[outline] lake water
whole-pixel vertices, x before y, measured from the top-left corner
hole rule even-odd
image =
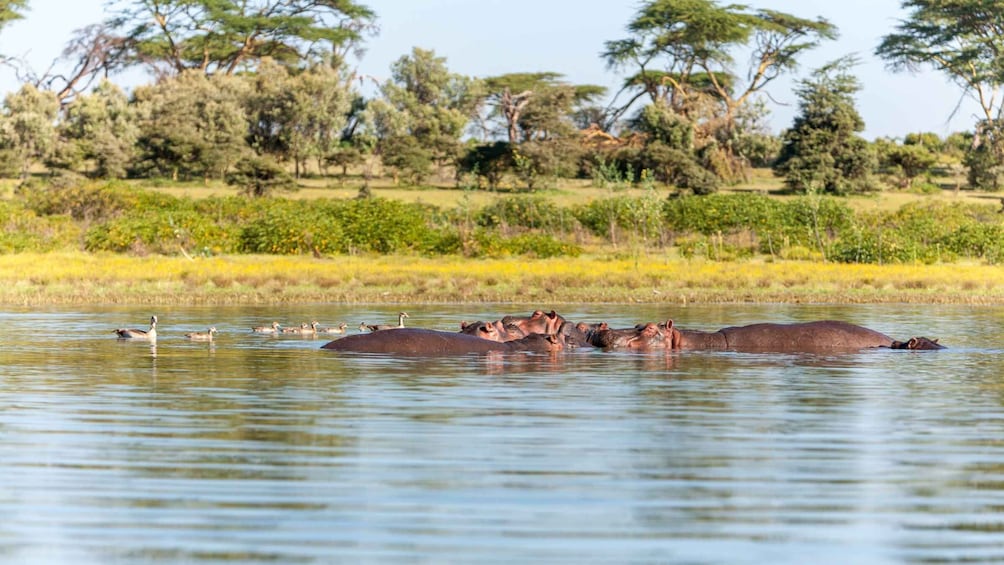
[[[792,355],[703,352],[637,354],[608,352],[412,359],[343,355],[318,349],[327,339],[251,335],[251,325],[319,320],[322,325],[395,322],[399,307],[324,305],[285,307],[6,309],[0,316],[0,563],[279,563],[392,562],[455,563],[835,563],[987,562],[1004,560],[1004,308],[951,306],[726,306],[580,305],[556,307],[569,319],[625,326],[672,317],[681,328],[709,329],[754,322],[838,318],[872,327],[900,339],[914,335],[937,337],[951,349],[935,352],[877,351],[832,355]],[[456,330],[460,321],[529,313],[532,307],[501,305],[407,306],[410,326]],[[110,330],[124,326],[144,328],[151,313],[160,316],[158,345],[118,341]],[[215,325],[220,331],[216,344],[188,343],[181,335]]]

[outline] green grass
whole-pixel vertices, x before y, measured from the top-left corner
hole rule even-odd
[[[344,179],[333,177],[310,177],[299,179],[297,191],[281,193],[282,197],[294,199],[337,198],[352,198],[357,196],[361,187],[366,185],[373,194],[390,199],[429,204],[448,210],[462,205],[480,207],[491,203],[501,196],[516,194],[512,191],[462,190],[451,178],[435,178],[420,186],[407,186],[395,185],[390,177],[378,177],[367,180],[358,175],[349,175]],[[853,209],[861,211],[884,211],[895,210],[910,202],[925,201],[999,203],[1002,195],[972,190],[956,190],[958,184],[955,179],[939,179],[941,191],[931,194],[887,187],[881,191],[864,195],[849,196],[845,199]],[[536,191],[562,208],[615,195],[638,196],[645,194],[645,190],[638,188],[621,189],[597,188],[587,179],[558,179],[557,186]],[[219,181],[213,181],[208,184],[198,181],[181,183],[162,180],[128,181],[140,186],[177,196],[199,198],[234,194],[237,190]],[[729,187],[724,187],[720,192],[761,192],[781,199],[794,197],[785,191],[782,180],[774,176],[770,169],[753,169],[748,181]],[[659,195],[668,196],[675,190],[664,185],[657,185],[655,189]]]

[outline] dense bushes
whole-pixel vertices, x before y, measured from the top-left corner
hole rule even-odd
[[[60,249],[70,249],[78,246],[81,235],[81,228],[68,217],[64,216],[39,217],[34,211],[16,203],[0,201],[0,253],[9,253],[27,251],[50,251]]]
[[[889,212],[854,213],[843,199],[813,195],[780,200],[759,194],[721,194],[663,199],[654,192],[638,197],[618,195],[565,208],[540,195],[519,195],[497,199],[483,208],[443,210],[430,206],[376,198],[296,200],[276,198],[217,197],[195,200],[117,184],[29,190],[10,201],[0,202],[0,220],[5,232],[0,238],[0,252],[39,251],[81,247],[90,251],[145,253],[231,254],[238,253],[299,254],[391,253],[460,254],[476,258],[518,255],[541,257],[574,256],[583,252],[581,243],[635,245],[646,248],[673,246],[684,256],[724,260],[761,254],[784,258],[877,263],[951,261],[970,258],[995,263],[1004,259],[1004,218],[993,205],[914,203]]]

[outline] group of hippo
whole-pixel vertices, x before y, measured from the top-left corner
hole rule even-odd
[[[580,348],[644,350],[719,350],[761,352],[793,352],[848,351],[872,348],[923,350],[944,349],[937,341],[922,336],[899,341],[877,331],[845,322],[832,320],[785,324],[763,323],[725,328],[711,332],[676,328],[671,320],[661,323],[648,323],[622,329],[610,329],[606,323],[589,324],[569,322],[555,312],[536,310],[528,316],[507,316],[492,322],[462,323],[460,332],[413,328],[382,329],[371,333],[352,335],[326,343],[322,349],[346,352],[416,355],[447,355],[514,351],[523,352],[550,352]]]

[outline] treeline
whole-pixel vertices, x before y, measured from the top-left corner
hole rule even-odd
[[[107,21],[82,28],[64,53],[75,65],[69,73],[36,76],[5,97],[0,115],[0,173],[25,178],[42,167],[54,183],[127,178],[224,179],[248,194],[261,196],[292,185],[302,175],[390,174],[399,182],[418,185],[435,175],[471,187],[535,190],[565,178],[588,178],[597,183],[670,185],[700,196],[745,179],[751,167],[771,166],[794,193],[845,194],[897,186],[934,186],[937,174],[968,175],[967,186],[996,190],[1004,179],[1004,141],[999,92],[1003,17],[999,10],[974,18],[984,6],[977,0],[946,3],[914,0],[902,4],[908,15],[875,49],[894,69],[933,65],[982,104],[983,114],[971,132],[943,138],[924,133],[870,143],[858,136],[865,126],[854,105],[859,88],[852,59],[833,61],[798,82],[799,115],[779,137],[768,131],[764,88],[779,76],[793,71],[806,52],[838,34],[829,21],[710,0],[646,0],[625,27],[625,36],[604,41],[600,55],[610,70],[624,76],[622,89],[609,101],[602,86],[569,83],[560,72],[546,71],[475,77],[450,72],[446,59],[418,46],[395,62],[374,95],[363,95],[360,76],[348,61],[377,30],[377,13],[354,1],[262,0],[251,2],[117,0],[109,3]],[[147,69],[157,80],[126,93],[107,79],[91,89],[92,81],[126,69]],[[28,0],[0,1],[0,27],[19,16]]]
[[[0,202],[0,252],[41,251],[81,249],[86,251],[202,255],[255,253],[305,255],[389,253],[478,257],[525,256],[541,257],[576,256],[596,244],[626,253],[661,252],[673,248],[685,257],[730,260],[756,256],[861,263],[949,262],[964,259],[998,263],[1004,258],[1004,217],[991,206],[975,204],[916,203],[888,212],[855,213],[840,198],[812,195],[780,200],[756,194],[720,194],[701,197],[615,196],[564,208],[538,195],[510,195],[480,208],[459,207],[450,209],[377,198],[291,200],[287,199],[252,199],[236,196],[195,199],[171,196],[114,183],[37,189],[20,198]]]

